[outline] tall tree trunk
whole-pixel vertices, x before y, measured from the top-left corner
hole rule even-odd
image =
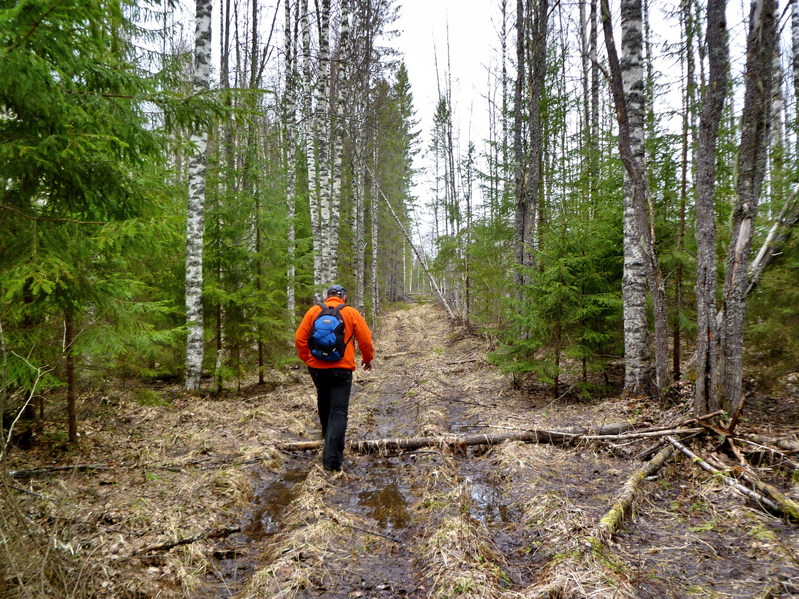
[[[726,0],[708,0],[706,45],[708,53],[708,82],[702,92],[702,105],[697,147],[696,218],[697,268],[696,281],[697,323],[696,381],[694,407],[697,414],[710,413],[718,408],[714,394],[714,369],[717,339],[715,298],[717,285],[716,256],[716,239],[714,195],[716,181],[717,147],[718,132],[729,83],[729,54],[725,16]]]
[[[525,263],[526,241],[524,235],[526,218],[526,189],[527,185],[523,146],[524,114],[523,92],[526,88],[526,53],[525,49],[526,35],[524,0],[516,0],[516,66],[517,70],[514,91],[514,123],[513,128],[514,180],[515,204],[515,227],[514,248],[516,268],[514,278],[517,287],[516,294],[520,300],[523,296],[523,287],[525,279],[522,267]]]
[[[791,5],[792,9],[791,16],[791,42],[792,59],[791,61],[794,98],[799,98],[799,0],[791,0]],[[794,135],[799,135],[799,110],[795,109],[793,126],[794,128]],[[794,148],[795,154],[799,154],[799,140],[797,140],[797,147]]]
[[[664,285],[654,248],[653,215],[649,211],[644,140],[644,103],[643,72],[641,64],[642,33],[641,0],[623,0],[621,9],[623,62],[620,64],[617,56],[607,0],[602,0],[602,18],[611,75],[611,83],[619,127],[619,148],[626,175],[624,217],[624,274],[623,287],[625,342],[625,387],[628,392],[638,394],[645,392],[649,385],[649,350],[646,317],[646,283],[648,282],[652,297],[655,332],[655,387],[658,394],[669,384],[668,339]]]
[[[530,127],[529,178],[526,190],[526,204],[524,234],[527,251],[524,257],[524,266],[528,269],[535,269],[536,262],[535,253],[537,242],[536,224],[543,213],[539,211],[539,198],[543,196],[543,178],[542,168],[544,161],[544,153],[541,117],[541,103],[546,77],[546,64],[549,6],[549,0],[537,0],[531,5],[532,15],[532,31],[533,35],[530,62],[531,72],[529,118]]]
[[[379,247],[378,243],[379,223],[379,210],[378,191],[379,187],[377,179],[373,177],[371,179],[370,209],[371,231],[371,304],[372,310],[371,317],[373,326],[377,325],[378,318],[379,298]],[[373,142],[373,164],[377,166],[379,155],[378,150],[377,135],[375,130],[375,138]],[[407,252],[403,246],[403,258]]]
[[[206,179],[206,152],[208,135],[208,131],[192,132],[191,140],[196,149],[189,160],[189,187],[187,213],[186,276],[185,280],[186,314],[188,329],[186,356],[186,366],[185,389],[191,392],[199,391],[204,349],[204,334],[202,300],[203,276],[203,252]],[[211,0],[196,0],[195,21],[196,21],[194,59],[195,68],[193,82],[194,93],[201,93],[210,87],[211,43],[211,22],[212,4]]]
[[[629,0],[623,3],[622,15],[623,55],[624,66],[618,64],[607,0],[602,0],[601,18],[605,32],[606,45],[611,64],[612,87],[619,124],[619,143],[625,168],[625,182],[623,196],[623,248],[624,262],[622,288],[623,306],[625,368],[625,388],[628,393],[639,395],[645,393],[649,386],[649,346],[646,307],[645,257],[637,224],[634,194],[644,194],[644,176],[640,169],[640,147],[633,151],[631,136],[632,125],[628,119],[628,96],[633,80],[641,87],[640,55],[635,56],[635,45],[630,43],[630,36],[635,30],[631,23],[633,3]],[[640,108],[642,98],[635,103]],[[639,86],[636,93],[643,93]],[[640,29],[638,46],[640,50]],[[640,9],[638,23],[640,27]]]
[[[319,183],[318,184],[318,202],[320,214],[320,224],[319,237],[314,239],[314,244],[319,246],[321,258],[320,271],[317,277],[318,284],[327,285],[333,282],[337,273],[331,271],[333,252],[337,252],[338,240],[338,230],[331,228],[333,208],[333,200],[331,192],[331,158],[332,122],[330,116],[330,86],[331,76],[330,43],[330,0],[321,0],[321,4],[316,0],[317,10],[320,19],[319,28],[319,70],[317,84],[315,89],[317,154]]]
[[[331,122],[329,143],[332,153],[330,181],[330,204],[329,223],[327,229],[330,233],[331,241],[328,251],[327,268],[329,282],[336,280],[338,268],[338,236],[340,217],[342,186],[342,165],[344,150],[344,127],[346,118],[348,95],[348,86],[350,71],[348,64],[352,59],[350,47],[350,27],[351,5],[350,1],[343,0],[338,51],[336,86],[336,95],[335,114]],[[363,290],[361,287],[357,300],[361,309],[364,301]],[[363,221],[363,214],[361,209],[358,216]],[[359,243],[365,243],[361,236]]]
[[[733,213],[732,232],[727,259],[727,269],[722,299],[722,312],[715,382],[718,388],[719,406],[736,417],[742,405],[743,335],[746,292],[748,285],[748,266],[757,209],[765,173],[773,78],[772,60],[777,41],[776,0],[754,0],[750,14],[750,27],[747,42],[747,60],[744,74],[745,90],[736,189],[736,205]]]
[[[313,267],[313,281],[315,289],[319,289],[323,283],[321,277],[322,249],[319,241],[322,236],[321,230],[318,165],[316,146],[316,141],[319,135],[318,126],[319,116],[312,100],[312,78],[311,33],[308,6],[308,0],[300,0],[300,26],[302,33],[303,67],[302,74],[302,125],[307,167],[308,187],[308,199],[310,210],[312,241]]]
[[[295,11],[295,29],[292,35],[291,2],[286,1],[285,5],[284,58],[285,78],[284,101],[284,118],[286,135],[285,144],[287,222],[287,308],[290,326],[293,330],[296,310],[296,221],[297,159],[296,96],[297,35],[298,11]]]
[[[258,1],[252,0],[251,5],[249,72],[249,88],[252,92],[247,99],[251,117],[247,125],[247,139],[244,156],[242,190],[244,196],[251,195],[254,200],[254,217],[253,222],[255,242],[255,285],[257,296],[262,297],[264,281],[264,266],[262,253],[263,245],[261,193],[258,185],[257,166],[259,158],[257,135],[257,124],[254,116],[257,112],[257,97],[254,92],[261,86],[261,75],[259,67],[259,48],[260,44],[258,10]],[[265,345],[263,339],[263,328],[259,320],[256,329],[257,362],[258,384],[265,384]],[[291,231],[293,235],[293,219],[289,219]],[[293,262],[293,254],[289,259]]]

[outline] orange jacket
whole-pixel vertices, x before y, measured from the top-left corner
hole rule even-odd
[[[321,312],[321,306],[315,305],[307,311],[295,334],[295,345],[298,355],[309,367],[318,368],[340,368],[355,370],[356,366],[355,355],[355,344],[351,339],[353,333],[364,363],[370,363],[374,358],[374,350],[371,332],[365,320],[358,310],[351,306],[347,306],[339,312],[345,324],[345,340],[351,340],[346,345],[344,357],[337,362],[326,361],[318,359],[311,355],[308,345],[308,338],[311,332],[314,320]],[[344,300],[333,295],[325,300],[326,305],[332,307],[343,304]]]

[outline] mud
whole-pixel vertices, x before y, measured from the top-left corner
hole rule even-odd
[[[81,522],[58,531],[80,555],[104,558],[104,570],[87,570],[106,584],[95,596],[211,599],[421,597],[515,598],[546,596],[599,597],[790,597],[799,595],[799,537],[794,526],[769,515],[678,458],[649,483],[625,529],[603,548],[586,551],[592,531],[640,463],[631,456],[652,443],[640,441],[623,446],[597,443],[568,448],[512,442],[497,446],[361,455],[347,453],[342,473],[323,472],[318,451],[286,454],[274,450],[275,442],[313,440],[319,437],[312,387],[303,369],[289,370],[266,391],[255,388],[226,400],[175,399],[169,407],[145,408],[121,402],[111,413],[86,414],[85,462],[110,453],[128,469],[78,473],[30,481],[29,491],[58,501],[40,501],[30,494],[19,495],[25,509],[43,519],[76,518],[64,505],[80,506]],[[373,371],[355,373],[348,434],[350,440],[520,431],[535,427],[558,428],[661,417],[657,407],[610,397],[575,403],[555,400],[534,388],[516,389],[486,361],[483,341],[449,325],[442,311],[428,303],[386,314],[376,336],[378,352]],[[796,484],[770,464],[765,464],[771,479],[796,497]],[[198,541],[151,552],[153,544],[200,534]],[[691,409],[687,400],[666,416],[677,420]],[[202,536],[223,526],[239,529],[231,534]],[[124,535],[93,528],[87,522],[122,530]],[[44,453],[37,458],[43,464],[55,458]],[[796,433],[791,422],[780,431]]]

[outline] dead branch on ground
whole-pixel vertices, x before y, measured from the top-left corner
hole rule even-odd
[[[655,457],[638,470],[625,482],[619,498],[600,521],[596,528],[595,538],[603,542],[616,534],[632,511],[632,507],[644,480],[658,472],[672,455],[674,451],[672,446],[665,446]]]
[[[415,449],[426,447],[461,447],[481,445],[496,445],[509,441],[516,441],[567,446],[574,445],[582,441],[635,439],[641,438],[662,437],[670,435],[690,434],[703,431],[698,428],[677,429],[635,432],[624,434],[584,434],[553,430],[535,429],[516,433],[496,434],[482,434],[463,437],[454,436],[446,437],[391,438],[374,440],[347,441],[348,450],[358,453],[375,453],[388,450]],[[322,448],[324,441],[311,441],[280,443],[275,448],[284,451],[310,451]]]
[[[765,506],[774,512],[786,516],[795,521],[799,521],[799,506],[772,487],[761,481],[751,482],[756,479],[752,474],[745,478],[749,483],[758,488],[758,490],[754,490],[742,484],[733,478],[729,472],[721,470],[713,466],[693,452],[673,437],[669,436],[668,441],[677,449],[687,456],[696,464],[704,470],[712,474],[717,475],[720,480],[740,493],[751,499],[761,506]],[[765,492],[769,493],[768,497],[762,493]],[[772,489],[767,492],[767,488]]]
[[[189,537],[163,543],[150,545],[135,552],[134,555],[140,555],[160,551],[168,551],[177,546],[189,544],[202,540],[214,539],[228,536],[241,531],[241,527],[237,526],[235,527],[224,527],[213,531],[201,532]]]

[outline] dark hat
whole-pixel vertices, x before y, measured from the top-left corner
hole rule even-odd
[[[327,297],[335,296],[342,297],[346,295],[346,291],[344,287],[338,284],[334,284],[328,288],[327,293]]]

